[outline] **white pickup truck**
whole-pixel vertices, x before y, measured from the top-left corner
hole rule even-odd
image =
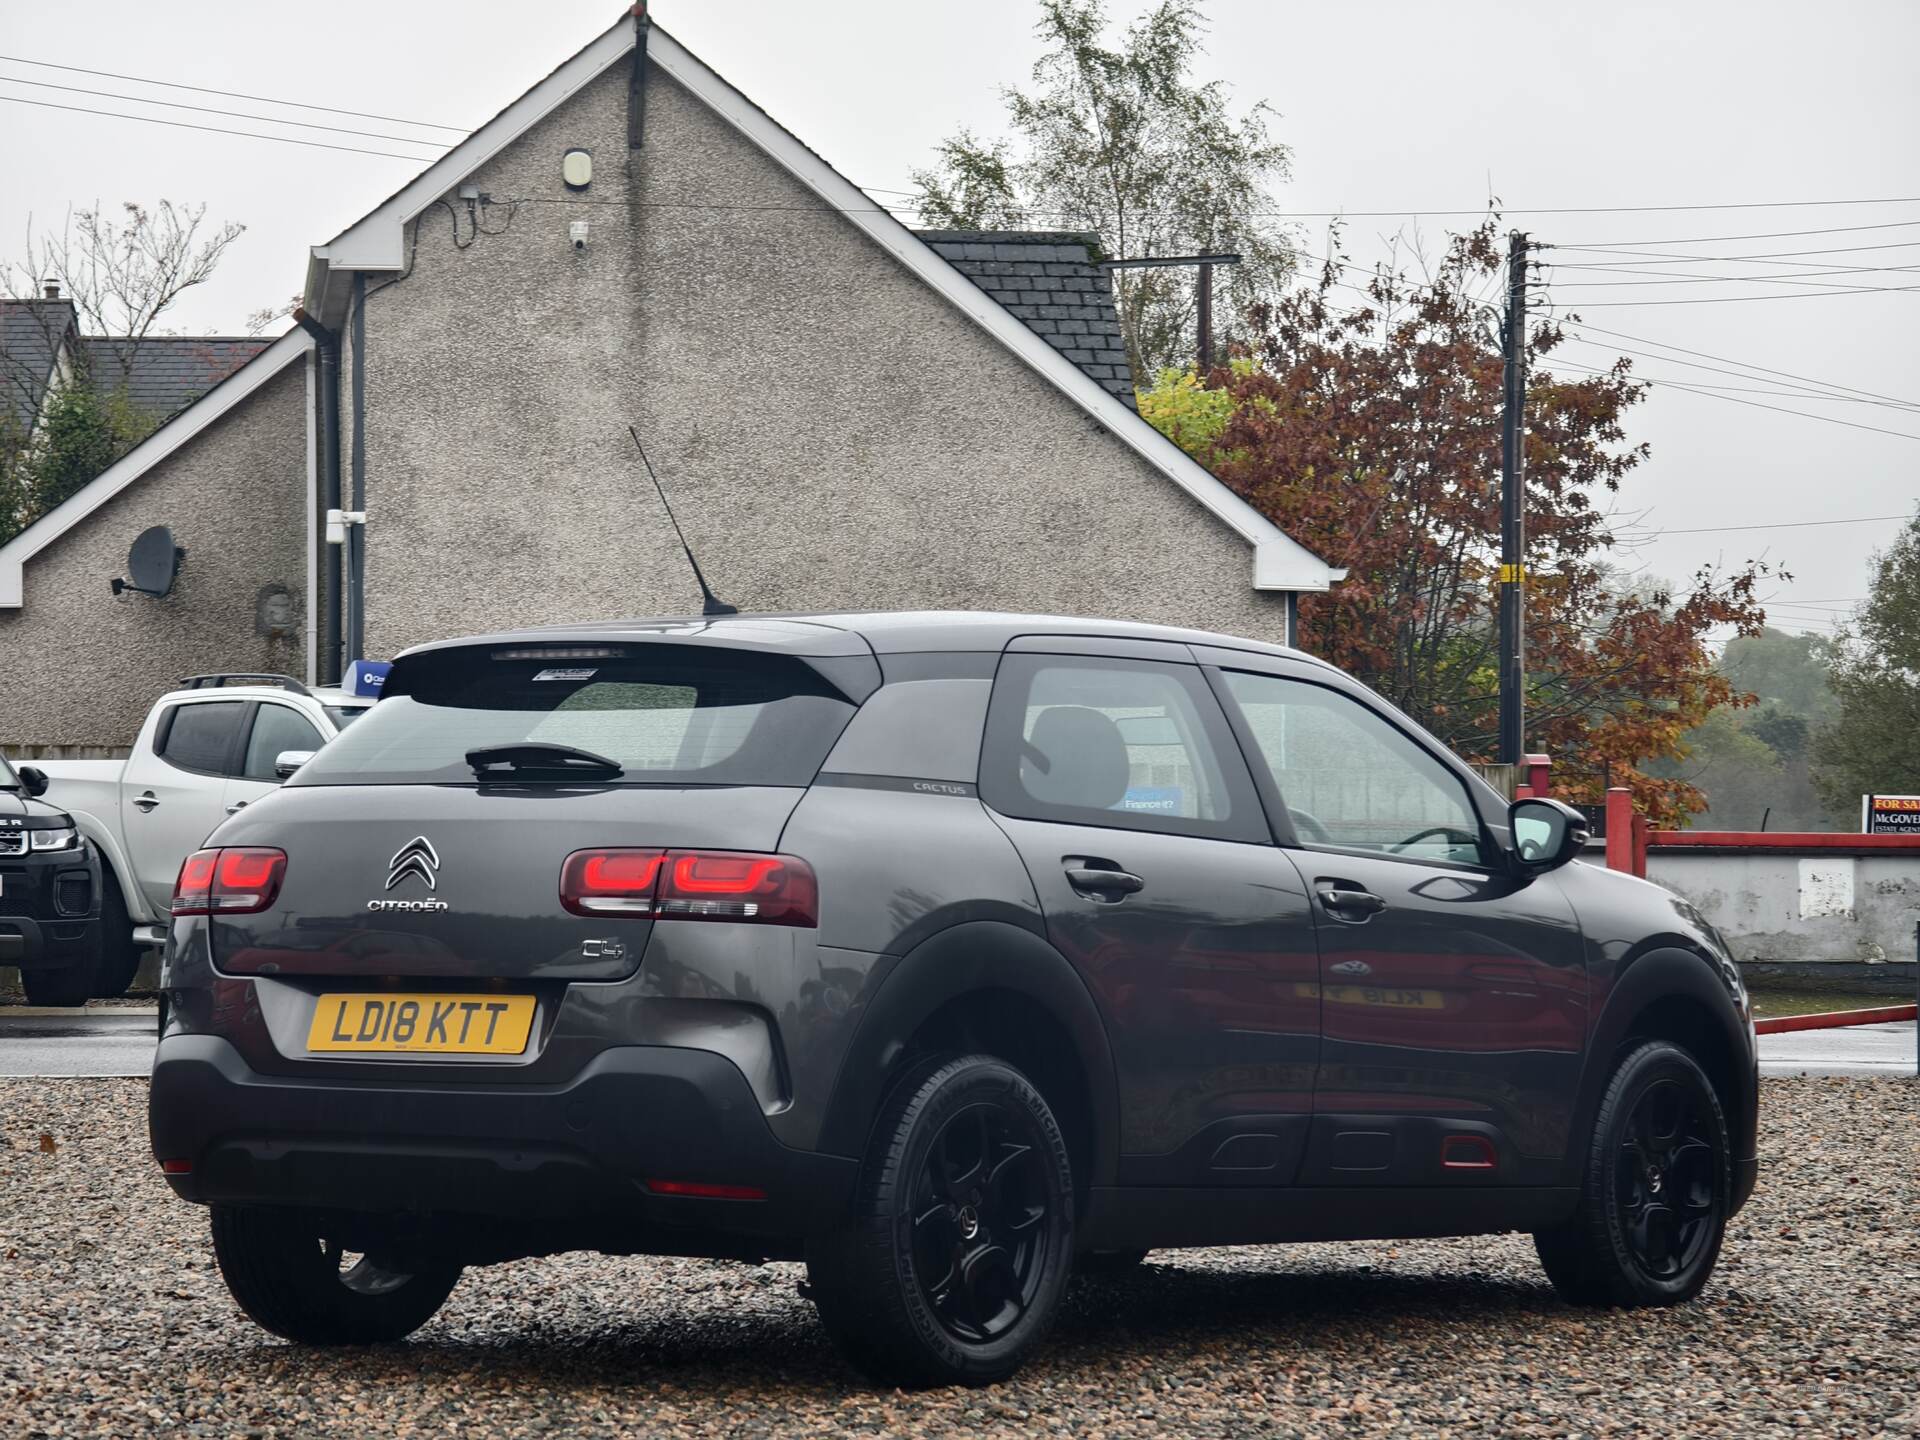
[[[226,816],[275,789],[288,773],[371,705],[375,697],[334,689],[311,689],[291,677],[262,674],[192,676],[154,703],[126,760],[34,761],[50,782],[45,798],[71,815],[82,834],[98,848],[102,864],[101,953],[94,990],[103,999],[124,993],[138,969],[143,949],[164,944],[172,891],[182,862]]]

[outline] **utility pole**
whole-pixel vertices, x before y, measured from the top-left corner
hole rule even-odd
[[[1507,304],[1503,338],[1502,513],[1498,627],[1499,729],[1498,762],[1516,767],[1523,763],[1525,674],[1524,655],[1525,512],[1523,431],[1526,390],[1526,311],[1528,251],[1530,247],[1525,233],[1514,231],[1509,236]]]
[[[1212,315],[1213,301],[1213,263],[1203,262],[1198,265],[1198,291],[1197,298],[1198,320],[1198,368],[1202,378],[1212,369],[1214,352]]]
[[[1159,257],[1144,257],[1100,262],[1100,268],[1105,271],[1194,266],[1198,268],[1198,366],[1202,377],[1212,367],[1214,350],[1212,316],[1213,284],[1213,267],[1241,263],[1242,257],[1239,253],[1211,253],[1198,255]]]

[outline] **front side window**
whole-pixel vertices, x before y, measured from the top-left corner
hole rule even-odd
[[[179,768],[205,773],[226,773],[246,702],[229,701],[184,703],[176,706],[168,721],[159,751],[161,758]]]
[[[257,709],[244,760],[243,774],[246,779],[270,781],[278,779],[274,766],[278,755],[285,751],[317,751],[323,742],[317,730],[304,716],[289,707],[272,703],[263,703]]]
[[[996,682],[981,773],[983,796],[997,811],[1019,817],[1237,839],[1267,839],[1219,711],[1195,667],[1116,659],[1014,654],[1003,660]]]
[[[1482,863],[1481,826],[1463,782],[1434,756],[1370,708],[1337,690],[1303,681],[1229,670],[1225,679],[1303,845],[1378,852],[1415,859]]]

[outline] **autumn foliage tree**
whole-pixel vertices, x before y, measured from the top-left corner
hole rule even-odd
[[[1495,581],[1498,565],[1502,364],[1485,295],[1496,293],[1504,247],[1493,220],[1453,241],[1428,275],[1411,280],[1400,267],[1354,268],[1334,249],[1313,281],[1264,311],[1259,344],[1205,378],[1168,373],[1141,401],[1144,413],[1289,534],[1350,574],[1327,595],[1302,599],[1302,645],[1362,677],[1468,758],[1492,759],[1497,739]],[[1714,631],[1757,634],[1764,620],[1755,592],[1766,567],[1751,564],[1729,575],[1703,569],[1682,586],[1626,582],[1606,558],[1614,540],[1607,499],[1649,452],[1627,438],[1622,417],[1644,394],[1624,358],[1603,374],[1555,375],[1548,359],[1564,337],[1552,318],[1529,317],[1526,413],[1528,748],[1552,754],[1557,793],[1594,801],[1607,783],[1629,785],[1655,823],[1679,824],[1704,801],[1687,779],[1646,774],[1648,760],[1681,754],[1682,736],[1717,707],[1748,701],[1715,666],[1706,641]]]

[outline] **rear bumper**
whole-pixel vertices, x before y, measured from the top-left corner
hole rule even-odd
[[[173,1035],[158,1046],[150,1091],[150,1131],[156,1160],[188,1163],[189,1172],[167,1176],[177,1195],[196,1203],[266,1205],[380,1216],[534,1222],[580,1227],[598,1248],[701,1252],[695,1234],[793,1240],[829,1227],[845,1210],[855,1177],[855,1161],[790,1149],[776,1141],[745,1077],[730,1060],[706,1050],[630,1045],[603,1051],[566,1084],[547,1086],[417,1083],[403,1087],[341,1079],[286,1078],[254,1072],[231,1044],[215,1035]],[[658,1194],[649,1181],[742,1187],[765,1194],[762,1200]]]

